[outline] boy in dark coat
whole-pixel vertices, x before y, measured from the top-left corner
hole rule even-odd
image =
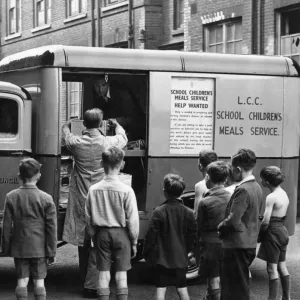
[[[185,184],[183,180],[179,175],[169,174],[164,177],[164,194],[166,201],[154,210],[150,221],[148,231],[146,235],[143,253],[146,261],[155,267],[155,275],[157,291],[156,296],[156,300],[161,300],[165,299],[166,287],[170,285],[176,286],[180,299],[185,300],[189,299],[187,288],[186,275],[186,270],[188,266],[188,253],[192,248],[196,237],[197,229],[197,225],[193,215],[193,211],[185,206],[180,198],[185,188]]]
[[[197,221],[198,225],[198,237],[200,241],[201,251],[199,269],[199,275],[207,279],[207,294],[204,300],[220,300],[220,273],[222,257],[222,240],[218,237],[217,226],[225,219],[226,208],[231,196],[230,192],[227,191],[224,186],[229,172],[229,167],[225,162],[217,161],[209,164],[207,168],[207,173],[205,179],[207,188],[209,188],[208,192],[205,193],[199,204]]]
[[[2,249],[5,254],[14,258],[18,281],[15,293],[17,299],[23,300],[27,299],[27,287],[30,275],[33,279],[34,285],[34,295],[36,300],[42,300],[46,299],[46,292],[44,284],[44,279],[47,273],[47,265],[53,263],[56,252],[57,235],[57,225],[56,208],[52,198],[50,195],[38,189],[36,185],[41,176],[40,169],[40,165],[34,158],[28,158],[21,161],[19,168],[19,177],[22,182],[22,186],[10,192],[6,195],[4,214],[2,240]]]
[[[262,215],[263,201],[263,196],[261,187],[256,181],[252,173],[256,163],[256,157],[254,152],[249,149],[240,149],[231,159],[235,181],[240,181],[235,190],[229,202],[226,212],[226,219],[219,224],[218,230],[222,240],[223,255],[222,260],[221,291],[221,300],[250,300],[250,291],[249,268],[256,254],[257,239],[260,227],[260,216]]]

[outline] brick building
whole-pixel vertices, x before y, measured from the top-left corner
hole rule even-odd
[[[204,0],[200,1],[196,0],[190,0],[185,4],[184,35],[184,44],[185,50],[228,53],[256,54],[275,55],[284,55],[291,56],[299,62],[300,48],[300,1],[292,0],[257,0],[247,1],[235,0],[231,1],[225,0]]]

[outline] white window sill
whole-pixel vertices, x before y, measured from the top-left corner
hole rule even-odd
[[[106,12],[111,10],[125,6],[127,6],[129,3],[129,1],[124,1],[116,4],[112,4],[105,7],[102,7],[101,10],[102,12]]]
[[[82,13],[72,16],[71,16],[64,20],[64,23],[68,23],[79,19],[85,18],[87,17],[87,13],[85,12],[86,13]]]
[[[184,34],[184,30],[183,26],[177,29],[172,30],[172,36],[176,36],[183,35]]]
[[[21,32],[20,32],[13,34],[9,35],[6,37],[4,37],[4,41],[6,41],[20,37],[21,37],[22,33],[21,35]]]
[[[38,32],[43,30],[51,28],[51,24],[45,24],[45,25],[37,27],[31,30],[32,33]]]

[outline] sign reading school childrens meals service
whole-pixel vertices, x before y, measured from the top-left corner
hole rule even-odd
[[[256,76],[247,76],[247,77],[236,75],[225,75],[221,78],[217,79],[216,86],[216,101],[215,124],[215,149],[219,156],[230,156],[240,148],[251,148],[259,157],[280,157],[282,149],[283,112],[284,105],[283,78]]]
[[[202,148],[213,148],[214,98],[214,79],[208,78],[184,77],[171,77],[171,107],[170,130],[170,154],[193,154],[197,155]]]

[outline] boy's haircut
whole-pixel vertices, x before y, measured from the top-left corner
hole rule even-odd
[[[84,114],[83,118],[84,120],[84,124],[87,129],[98,128],[102,125],[101,124],[103,117],[103,111],[98,108],[92,108],[94,109],[87,110]]]
[[[108,166],[112,168],[114,168],[120,164],[122,162],[125,155],[125,153],[121,148],[114,146],[110,146],[106,148],[102,154],[102,161],[104,165],[104,166]]]
[[[21,180],[24,181],[29,180],[33,177],[40,172],[41,164],[40,166],[39,162],[32,158],[27,158],[22,160],[21,159],[19,166],[19,175]]]
[[[281,169],[276,166],[267,166],[269,167],[265,167],[261,170],[260,175],[261,178],[266,181],[271,185],[275,187],[279,186],[284,180],[285,178],[285,176],[281,170]]]
[[[213,183],[221,183],[225,182],[228,176],[229,172],[229,168],[227,163],[223,161],[217,161],[209,164],[207,168],[207,173]]]
[[[184,180],[181,176],[174,174],[167,174],[164,178],[164,191],[170,196],[178,197],[182,195],[183,191],[185,190],[185,184]]]
[[[203,168],[205,168],[212,162],[217,161],[218,158],[216,152],[214,150],[210,149],[205,149],[207,150],[201,150],[199,153],[199,161],[201,164]]]
[[[233,167],[240,167],[246,172],[252,169],[253,169],[256,164],[256,156],[254,152],[252,150],[248,149],[239,149],[237,153],[236,154],[232,156],[232,158],[231,162]]]

